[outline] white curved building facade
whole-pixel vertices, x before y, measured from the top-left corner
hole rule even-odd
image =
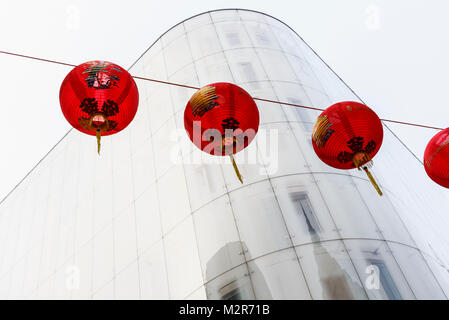
[[[373,172],[385,196],[379,197],[364,174],[356,170],[344,171],[328,167],[317,158],[311,144],[311,129],[319,112],[289,106],[257,101],[261,118],[259,133],[254,143],[235,156],[245,183],[240,184],[228,160],[207,155],[193,146],[184,131],[183,114],[188,100],[196,90],[136,79],[140,94],[140,106],[134,121],[122,133],[102,139],[102,155],[97,157],[94,139],[72,129],[0,205],[0,298],[121,299],[446,299],[449,295],[449,218],[448,194],[428,179],[421,164],[386,126],[383,146],[374,160]],[[130,69],[132,75],[200,87],[213,82],[232,82],[242,87],[253,96],[320,108],[345,100],[360,101],[354,94],[303,41],[294,31],[277,19],[261,13],[244,10],[218,10],[197,15],[175,26],[159,38]]]

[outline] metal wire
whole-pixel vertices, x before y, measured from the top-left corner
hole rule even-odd
[[[76,67],[76,65],[68,63],[47,59],[26,55],[5,51],[0,50],[0,54],[4,54],[24,58],[45,62],[62,65],[73,67]],[[255,100],[271,103],[286,105],[300,108],[313,110],[320,111],[324,111],[325,109],[306,106],[286,102],[267,99],[255,97],[252,98]],[[131,76],[136,79],[147,81],[164,84],[187,88],[197,90],[201,88],[193,86],[166,81],[144,77],[138,76]],[[445,130],[443,128],[421,124],[388,119],[380,119],[381,121],[405,125],[437,130]]]

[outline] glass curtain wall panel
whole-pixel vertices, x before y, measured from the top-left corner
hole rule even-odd
[[[374,160],[373,174],[385,194],[381,197],[377,194],[363,172],[337,170],[322,163],[315,154],[311,142],[311,131],[319,112],[277,103],[256,101],[260,114],[260,128],[255,140],[235,158],[243,177],[243,185],[239,182],[229,159],[209,155],[196,148],[188,138],[184,129],[184,108],[196,90],[136,79],[140,94],[139,107],[134,121],[122,132],[102,139],[102,154],[98,157],[93,139],[72,129],[56,146],[0,204],[0,298],[89,299],[436,299],[446,299],[449,294],[449,216],[448,193],[428,179],[422,165],[385,124],[383,145]],[[216,82],[232,82],[256,97],[324,109],[336,102],[360,99],[291,28],[278,19],[259,12],[233,9],[205,12],[179,23],[156,40],[129,69],[132,75],[199,87]],[[371,106],[380,115],[383,111]]]

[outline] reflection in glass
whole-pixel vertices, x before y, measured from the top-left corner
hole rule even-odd
[[[308,228],[309,233],[312,234],[321,233],[321,227],[312,208],[309,197],[306,192],[300,192],[298,193],[291,193],[290,195],[299,215],[304,218]]]
[[[254,294],[248,269],[246,264],[243,264],[217,277],[206,284],[206,291],[208,299],[233,300],[239,300],[254,299]],[[207,270],[212,270],[213,273],[217,268],[217,266],[229,260],[228,254],[246,247],[245,243],[238,241],[228,243],[217,251],[217,253],[206,263],[206,278],[210,278]],[[269,293],[268,287],[265,281],[261,280],[259,276],[258,284],[265,293]],[[254,271],[260,273],[257,267],[253,267]]]
[[[251,81],[256,78],[256,77],[253,66],[252,65],[250,62],[242,62],[238,64],[241,70],[241,73],[245,75],[247,81]]]
[[[373,240],[361,240],[345,240],[344,242],[354,265],[365,287],[367,294],[370,299],[388,299],[392,300],[409,299],[415,299],[415,296],[410,288],[409,283],[406,279],[396,260],[392,255],[389,246],[385,241]],[[404,245],[400,247],[406,248]]]
[[[310,299],[311,297],[307,283],[305,279],[296,253],[294,249],[290,248],[289,249],[278,251],[264,256],[248,262],[248,268],[250,272],[256,299]]]
[[[384,261],[376,259],[370,259],[369,258],[368,263],[377,267],[378,269],[378,273],[380,278],[380,282],[384,291],[387,296],[389,300],[402,300],[402,297],[392,278],[392,277]]]
[[[225,34],[228,41],[232,46],[236,46],[240,44],[241,43],[240,38],[238,33],[232,32],[226,32]]]
[[[297,108],[296,112],[306,132],[304,132],[308,135],[312,133],[314,124],[316,119],[314,119],[311,115],[309,111],[301,108]],[[292,97],[288,97],[287,100],[289,103],[299,105],[304,105],[304,103],[300,100]],[[310,141],[310,145],[311,143],[311,139],[309,139]]]
[[[319,243],[318,242],[297,248],[298,255],[311,291],[312,297],[316,299],[349,300],[356,299],[367,299],[366,294],[359,280],[342,242],[338,241]],[[319,241],[319,237],[313,234],[314,241]]]

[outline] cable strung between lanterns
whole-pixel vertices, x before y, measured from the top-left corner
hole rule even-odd
[[[59,61],[47,59],[26,55],[10,52],[0,50],[0,54],[5,54],[39,61],[68,66],[72,67],[76,67],[76,65]],[[196,90],[200,89],[199,87],[191,86],[183,84],[166,81],[155,79],[138,76],[131,76],[136,79],[153,82],[170,85],[192,89]],[[323,111],[326,109],[304,106],[296,104],[273,100],[255,97],[253,97],[254,100],[291,106],[300,108],[314,110],[319,111]],[[418,127],[437,130],[444,130],[444,128],[437,127],[420,124],[414,123],[381,118],[380,120],[384,122],[389,122],[398,124]]]
[[[71,64],[57,61],[53,60],[45,59],[31,56],[20,54],[4,51],[0,50],[0,53],[3,54],[15,56],[39,61],[52,63],[62,65],[74,67],[76,67],[76,65]]]

